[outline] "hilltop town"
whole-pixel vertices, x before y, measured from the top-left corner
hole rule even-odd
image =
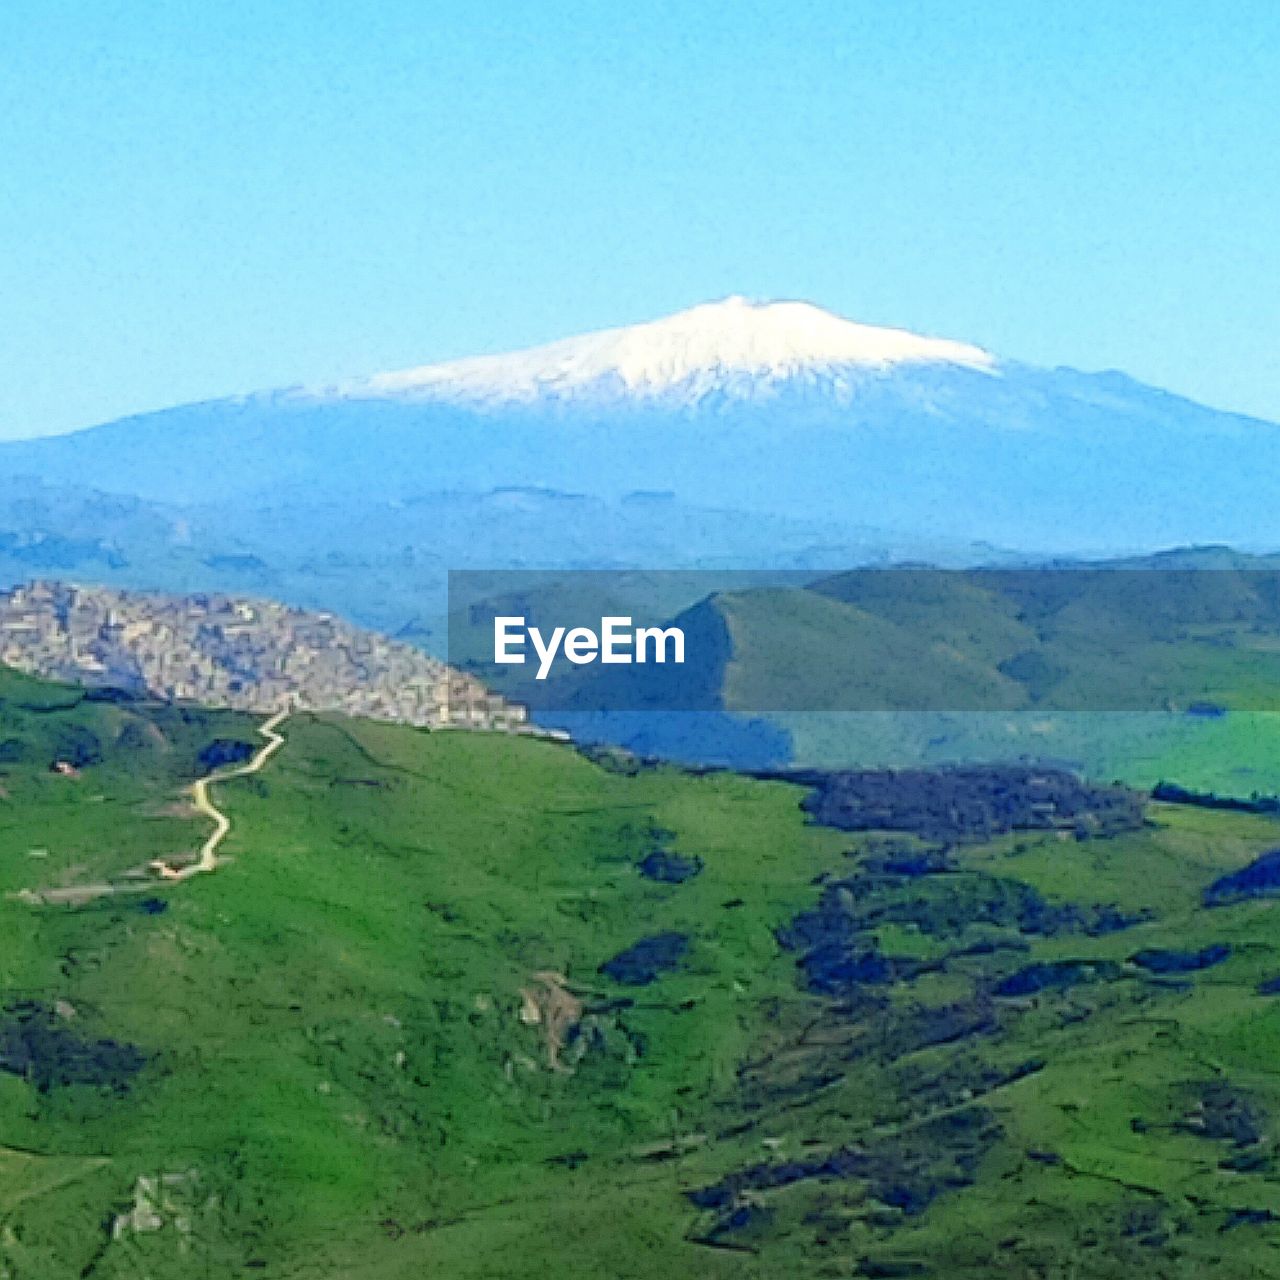
[[[33,675],[143,696],[265,713],[283,709],[330,711],[427,727],[460,727],[517,730],[525,726],[525,711],[488,692],[480,683],[416,649],[346,623],[331,614],[218,594],[176,596],[38,581],[0,594],[0,663]]]

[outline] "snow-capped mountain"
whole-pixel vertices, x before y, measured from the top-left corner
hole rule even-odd
[[[718,302],[704,304],[652,322],[601,331],[509,354],[474,358],[375,375],[330,389],[327,394],[350,398],[403,397],[496,407],[545,401],[658,401],[690,407],[715,396],[742,400],[772,396],[787,383],[801,383],[847,400],[863,378],[900,366],[936,364],[994,371],[997,362],[989,353],[965,343],[925,337],[901,330],[857,324],[809,303],[796,301],[757,303],[737,295]]]
[[[1280,427],[1201,406],[1118,374],[1039,368],[1003,359],[969,344],[853,323],[805,302],[755,304],[734,297],[653,322],[591,334],[523,352],[431,365],[319,391],[290,390],[175,408],[60,437],[0,446],[0,477],[23,475],[166,503],[215,505],[232,531],[240,513],[287,507],[293,515],[278,528],[282,544],[304,537],[312,564],[323,565],[322,548],[344,549],[357,526],[383,527],[368,513],[430,494],[482,494],[507,486],[529,486],[617,502],[636,490],[670,492],[675,509],[739,513],[745,539],[752,513],[836,529],[888,531],[900,543],[986,543],[1029,552],[1110,553],[1215,541],[1262,549],[1280,547]],[[538,538],[536,528],[522,530],[509,557],[545,564],[554,540]],[[637,536],[626,557],[649,568],[670,554],[670,544]],[[442,546],[466,544],[466,531],[453,528]],[[688,561],[698,560],[697,536],[690,532]]]

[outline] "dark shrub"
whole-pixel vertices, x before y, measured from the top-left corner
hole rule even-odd
[[[50,1010],[33,1002],[10,1005],[0,1017],[0,1070],[29,1079],[41,1093],[71,1085],[89,1085],[124,1091],[131,1078],[146,1064],[145,1056],[136,1047],[108,1039],[91,1040],[83,1039],[66,1028]]]
[[[236,739],[216,739],[203,749],[198,757],[200,765],[208,771],[245,762],[251,759],[256,749],[252,743]]]
[[[56,739],[54,748],[56,759],[64,761],[77,769],[83,769],[100,763],[104,757],[100,740],[92,731],[82,726],[74,725],[66,727],[60,731]]]
[[[1231,948],[1225,944],[1214,944],[1199,951],[1193,952],[1173,950],[1149,949],[1141,951],[1130,957],[1131,962],[1153,973],[1178,973],[1202,970],[1221,963],[1231,955]]]
[[[686,954],[689,944],[688,935],[674,932],[667,932],[642,939],[600,966],[600,972],[623,985],[647,985],[655,981],[661,973],[676,968]]]
[[[1270,897],[1280,894],[1280,848],[1265,853],[1242,869],[1219,878],[1204,891],[1203,902],[1206,907],[1216,907],[1250,899]]]
[[[682,883],[699,874],[703,869],[703,860],[695,856],[687,858],[662,850],[657,850],[645,857],[639,864],[639,870],[646,878],[663,883]]]

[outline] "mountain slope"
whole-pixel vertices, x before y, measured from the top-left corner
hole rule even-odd
[[[673,491],[683,503],[895,530],[912,536],[991,541],[1023,550],[1112,550],[1220,540],[1256,546],[1280,541],[1280,515],[1271,499],[1269,478],[1280,466],[1280,428],[1191,403],[1119,375],[1040,369],[997,359],[975,348],[858,326],[801,304],[751,305],[735,301],[687,312],[655,326],[571,341],[553,349],[388,375],[325,393],[285,392],[177,408],[62,437],[0,447],[0,476],[31,474],[69,484],[91,474],[101,489],[166,501],[230,503],[230,511],[285,502],[302,507],[394,500],[445,490],[482,492],[508,485],[540,486],[612,499],[637,489]]]
[[[909,559],[941,564],[967,564],[1000,559],[994,548],[892,533],[847,522],[693,506],[668,491],[631,492],[615,500],[551,489],[508,487],[482,492],[425,492],[400,500],[350,494],[322,499],[274,495],[191,505],[158,503],[84,488],[20,479],[0,485],[0,588],[39,578],[181,594],[213,592],[274,600],[307,609],[336,611],[360,625],[408,640],[443,658],[448,569],[612,568],[645,563],[666,567],[743,570],[763,564],[815,570]]]
[[[499,688],[534,709],[535,718],[569,729],[584,740],[618,741],[636,751],[697,763],[759,768],[778,763],[841,765],[1050,758],[1150,786],[1171,771],[1196,785],[1241,795],[1280,789],[1280,574],[1275,557],[1251,557],[1208,548],[1140,559],[1029,569],[874,569],[717,591],[671,620],[686,630],[686,665],[570,668],[540,684],[515,667],[497,669]],[[611,613],[640,613],[622,577],[604,576],[623,595]],[[533,590],[522,607],[539,617],[542,601]]]
[[[546,1275],[635,1280],[691,1274],[748,1280],[811,1274],[989,1277],[996,1257],[1009,1275],[1274,1274],[1280,1098],[1276,1077],[1275,823],[1259,816],[1156,804],[1135,827],[1140,800],[1040,771],[837,778],[816,801],[799,785],[662,769],[605,770],[558,744],[299,715],[284,726],[285,744],[262,773],[219,790],[234,827],[217,872],[140,897],[52,911],[0,896],[0,1266],[45,1280],[212,1275],[506,1278]],[[186,717],[141,703],[123,711],[0,674],[0,714],[28,754],[2,766],[25,821],[0,827],[0,889],[75,872],[86,851],[104,876],[200,839],[206,824],[184,810],[153,817],[217,736],[249,727],[241,716]],[[45,736],[93,727],[104,749],[73,778],[47,774]],[[141,757],[128,742],[150,723],[169,751]],[[879,805],[898,831],[861,830]],[[937,838],[937,821],[952,807],[966,822]]]
[[[1151,712],[1211,703],[1220,709],[1280,710],[1280,575],[1274,558],[1234,557],[1231,568],[1164,568],[1184,561],[1161,556],[1120,562],[1082,562],[1055,568],[869,568],[833,575],[744,575],[669,620],[686,634],[684,663],[555,667],[544,681],[528,665],[503,668],[480,662],[476,668],[536,709],[679,710],[719,709],[753,715],[781,712],[1009,711]],[[529,575],[492,575],[514,594],[466,606],[453,631],[460,651],[490,655],[494,613],[523,613],[535,624],[585,625],[607,614],[631,615],[652,626],[658,584],[681,581],[683,575],[600,574],[579,580],[548,574],[544,579]],[[692,587],[707,575],[688,575]],[[576,580],[581,600],[569,594]]]

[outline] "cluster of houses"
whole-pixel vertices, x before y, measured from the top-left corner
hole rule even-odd
[[[37,676],[162,699],[266,713],[287,706],[302,710],[331,711],[421,726],[516,730],[527,728],[525,710],[489,692],[477,681],[417,649],[354,626],[330,614],[216,594],[177,596],[39,581],[0,594],[0,663]]]

